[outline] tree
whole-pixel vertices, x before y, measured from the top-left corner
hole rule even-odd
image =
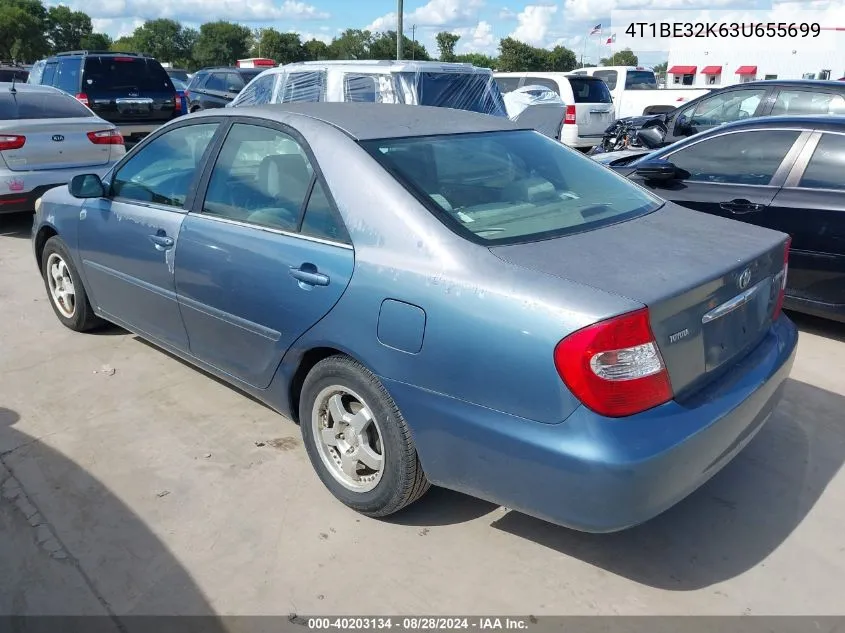
[[[668,62],[661,62],[661,63],[654,65],[653,68],[654,73],[658,75],[666,73],[668,66]]]
[[[82,38],[91,34],[93,30],[91,19],[88,15],[80,11],[73,11],[63,4],[49,8],[46,20],[46,35],[54,52],[77,50],[81,48]]]
[[[110,48],[108,49],[114,52],[136,52],[139,48],[136,43],[135,39],[131,36],[125,36],[112,41]]]
[[[138,51],[154,57],[160,61],[180,64],[190,59],[194,42],[190,34],[192,30],[183,28],[179,22],[174,20],[161,18],[154,20],[149,20],[135,30],[132,36],[133,43]]]
[[[283,33],[271,28],[261,30],[258,40],[254,44],[252,50],[253,55],[272,59],[281,64],[303,61],[307,58],[307,52],[298,33]]]
[[[0,58],[23,62],[35,61],[47,52],[47,48],[43,41],[43,33],[42,24],[33,15],[18,7],[2,5],[0,9]]]
[[[87,50],[110,50],[112,44],[112,40],[107,34],[99,33],[92,33],[82,37],[80,44],[81,48]]]
[[[396,31],[388,31],[374,35],[369,47],[369,59],[395,59],[396,53]],[[403,59],[430,60],[430,57],[427,51],[419,42],[410,40],[408,37],[403,35]]]
[[[233,65],[237,59],[247,57],[250,47],[251,33],[248,27],[225,21],[217,21],[203,24],[200,28],[199,34],[193,47],[193,59],[201,66]]]
[[[370,59],[370,46],[373,40],[373,36],[370,31],[355,29],[347,29],[334,39],[328,46],[329,54],[332,59]]]
[[[303,46],[306,52],[306,59],[312,61],[318,61],[330,59],[330,55],[329,46],[324,42],[316,39],[312,39],[304,43]]]
[[[455,49],[456,45],[460,39],[460,36],[456,34],[444,31],[436,34],[436,40],[439,52],[439,60],[445,62],[451,62],[455,61]]]
[[[603,58],[599,61],[601,66],[638,66],[638,58],[629,47],[624,49],[616,52],[610,58]]]
[[[546,56],[546,66],[545,70],[557,72],[568,72],[575,69],[577,64],[577,59],[575,53],[571,50],[562,46],[555,46]]]
[[[547,64],[549,51],[531,46],[507,36],[500,41],[500,55],[498,61],[498,70],[506,72],[543,71]]]
[[[479,53],[466,53],[468,54],[457,55],[455,58],[455,62],[470,63],[477,67],[494,69],[498,69],[498,59]]]

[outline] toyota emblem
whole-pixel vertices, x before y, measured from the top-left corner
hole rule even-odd
[[[62,142],[65,140],[64,136],[59,134],[56,134],[52,136],[52,140],[55,142]]]
[[[752,277],[752,273],[750,268],[746,268],[739,276],[737,282],[738,286],[740,290],[745,290],[749,285]]]

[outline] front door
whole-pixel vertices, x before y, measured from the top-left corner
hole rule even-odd
[[[767,211],[781,184],[809,135],[798,130],[767,129],[732,132],[713,136],[696,143],[690,143],[675,151],[664,151],[656,155],[674,164],[679,172],[676,180],[657,182],[647,181],[641,182],[663,198],[691,209],[763,226],[771,226],[772,218]]]
[[[288,347],[331,310],[346,289],[354,268],[354,253],[341,220],[331,201],[326,183],[315,172],[313,159],[304,146],[282,128],[262,123],[237,122],[231,127],[209,174],[204,198],[198,198],[183,224],[176,259],[176,289],[189,339],[190,354],[252,387],[267,388]]]
[[[97,310],[107,318],[137,332],[181,350],[187,350],[187,339],[176,299],[174,280],[174,255],[185,213],[185,203],[190,201],[202,158],[218,126],[216,122],[204,122],[170,129],[133,153],[108,179],[109,196],[87,201],[80,214],[78,245],[90,297]]]
[[[791,297],[826,304],[845,310],[845,186],[845,135],[837,133],[816,133],[809,141],[804,151],[809,161],[799,160],[782,189],[775,198],[768,213],[771,227],[792,235],[788,282],[788,293]]]
[[[770,106],[768,99],[769,89],[764,87],[738,88],[719,92],[714,95],[700,98],[683,109],[672,115],[667,123],[668,132],[664,141],[667,145],[676,141],[727,123],[763,115]]]

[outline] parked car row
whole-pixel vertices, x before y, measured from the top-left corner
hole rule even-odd
[[[228,107],[180,117],[156,130],[107,172],[76,175],[69,186],[50,189],[37,202],[31,245],[57,320],[74,331],[88,331],[109,320],[224,380],[298,421],[313,469],[339,501],[368,516],[389,516],[421,497],[435,483],[576,529],[603,533],[639,524],[678,502],[725,466],[760,430],[780,398],[796,352],[797,329],[782,312],[790,238],[781,232],[689,210],[665,200],[562,144],[500,116],[422,106],[411,107],[374,103],[288,103],[272,107]],[[430,78],[410,78],[426,93]]]

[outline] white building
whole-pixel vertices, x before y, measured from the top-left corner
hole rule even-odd
[[[753,38],[735,40],[680,38],[674,39],[669,54],[667,73],[667,86],[717,87],[764,79],[829,79],[836,80],[845,77],[845,27],[823,27],[818,37],[773,39]]]

